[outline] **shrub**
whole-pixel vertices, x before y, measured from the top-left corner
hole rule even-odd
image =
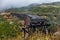
[[[1,20],[4,18],[1,18],[0,21],[0,38],[3,37],[8,37],[9,36],[14,37],[20,33],[19,31],[20,29],[17,23],[14,22],[11,24],[5,20]]]

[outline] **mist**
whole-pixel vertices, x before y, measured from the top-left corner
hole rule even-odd
[[[38,4],[44,3],[48,3],[53,2],[60,1],[60,0],[0,0],[0,10],[11,8],[15,8],[18,7],[16,8],[20,7],[27,6],[33,3],[40,3]]]

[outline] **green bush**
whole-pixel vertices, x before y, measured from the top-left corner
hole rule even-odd
[[[2,20],[2,17],[0,20],[0,38],[3,37],[8,37],[9,36],[14,37],[20,33],[19,31],[20,29],[17,23],[13,22],[11,25],[10,22],[5,21],[7,20]]]

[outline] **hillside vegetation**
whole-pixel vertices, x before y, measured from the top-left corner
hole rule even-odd
[[[22,12],[31,13],[29,12],[34,13],[38,14],[36,13],[43,14],[41,13],[45,14],[43,13],[52,14],[57,14],[58,13],[59,15],[60,11],[60,4],[59,6],[60,2],[55,2],[53,3],[47,3],[43,4],[45,3],[41,4],[37,4],[35,3],[34,5],[34,3],[28,6],[19,8],[14,8],[6,9],[5,12],[20,12],[20,13]]]
[[[46,17],[47,21],[48,19],[50,24],[51,23],[50,29],[51,31],[55,31],[57,26],[60,25],[60,18],[59,20],[60,16],[60,2],[52,2],[54,3],[50,3],[36,4],[32,4],[30,5],[25,7],[15,8],[6,9],[4,12],[8,12],[17,13],[22,13],[26,14],[24,13],[32,14],[36,14],[40,16],[41,16],[41,15]],[[17,18],[13,18],[12,16],[13,21],[9,20],[11,21],[7,21],[6,18],[5,20],[3,16],[0,16],[0,39],[3,40],[23,40],[24,38],[24,36],[22,35],[24,35],[22,31],[21,33],[21,27],[23,26],[19,26],[22,24],[18,23],[20,20],[19,19],[15,20]],[[29,40],[59,40],[59,38],[60,36],[59,36],[55,38],[54,34],[50,33],[49,35],[47,31],[47,34],[45,35],[41,32],[37,33],[37,30],[35,33],[31,34],[31,36],[26,39]],[[10,19],[11,19],[11,18],[10,17]]]

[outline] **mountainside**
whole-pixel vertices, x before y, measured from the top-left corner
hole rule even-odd
[[[52,3],[44,3],[40,4],[36,3],[30,4],[29,6],[18,8],[11,8],[4,11],[6,12],[27,12],[40,13],[59,13],[60,9],[60,2],[54,2]]]
[[[60,5],[60,2],[53,2],[51,3],[43,3],[43,5]]]

